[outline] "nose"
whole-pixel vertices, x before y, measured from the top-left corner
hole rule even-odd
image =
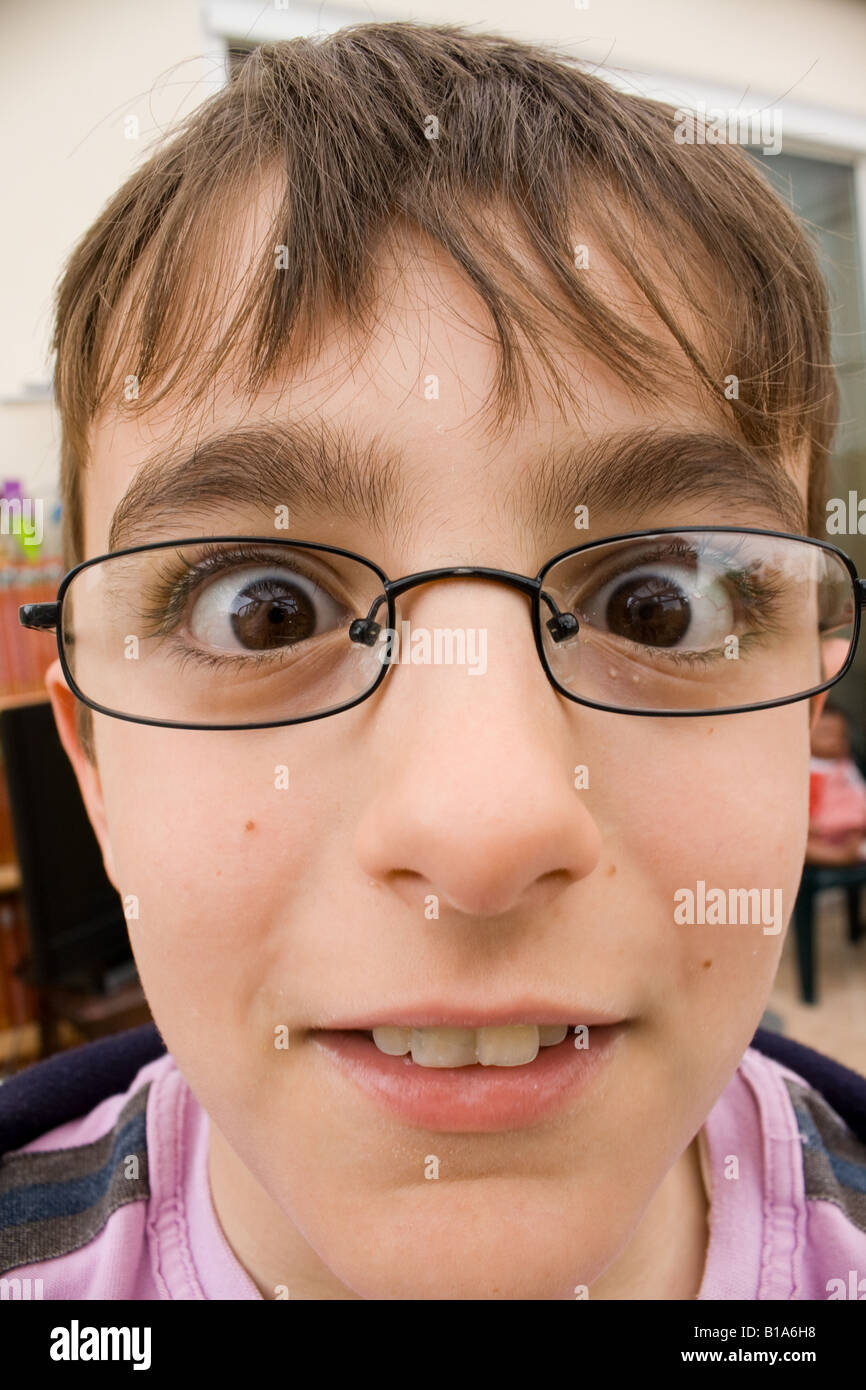
[[[438,585],[412,595],[398,615],[398,626],[412,610],[411,630],[435,634],[434,621],[453,631],[455,614],[487,629],[487,669],[476,677],[467,666],[397,663],[378,693],[378,717],[388,774],[367,804],[357,830],[355,849],[360,868],[421,914],[431,894],[437,899],[440,917],[448,910],[467,918],[484,919],[545,907],[596,867],[601,849],[600,832],[586,804],[587,792],[574,789],[574,765],[587,760],[577,732],[584,712],[559,697],[545,676],[535,650],[529,604],[521,594],[478,580]]]

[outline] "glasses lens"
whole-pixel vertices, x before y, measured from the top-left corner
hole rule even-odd
[[[112,556],[77,573],[63,597],[62,638],[67,663],[80,692],[98,706],[130,717],[176,722],[195,727],[264,724],[336,711],[369,692],[383,673],[376,649],[351,641],[347,630],[383,593],[378,574],[361,561],[339,553],[269,541],[204,540]]]
[[[611,708],[652,713],[717,712],[801,695],[830,680],[848,660],[854,635],[856,605],[852,579],[843,561],[831,550],[791,538],[708,530],[649,535],[604,543],[560,560],[546,572],[542,583],[541,628],[543,653],[555,680],[564,691]],[[552,613],[544,593],[579,622],[557,642],[547,625]]]

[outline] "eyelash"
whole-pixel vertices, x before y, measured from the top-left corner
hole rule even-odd
[[[170,637],[179,672],[190,662],[213,669],[224,669],[243,665],[245,669],[271,664],[284,668],[289,661],[299,659],[301,643],[269,652],[242,652],[235,655],[218,654],[184,644],[177,638],[176,629],[188,599],[213,574],[224,574],[247,565],[274,562],[273,551],[245,544],[232,546],[230,551],[217,545],[204,547],[200,558],[193,564],[183,556],[178,557],[185,570],[181,577],[165,578],[143,614],[144,621],[153,623],[151,634]],[[313,584],[319,582],[281,555],[280,564],[288,571],[301,575]]]
[[[737,595],[743,604],[748,618],[757,630],[738,636],[740,654],[746,654],[765,636],[772,635],[781,629],[774,615],[783,591],[781,586],[766,582],[759,585],[742,577],[736,588]],[[604,584],[643,565],[661,560],[702,558],[719,554],[708,547],[696,547],[679,539],[675,539],[635,558],[625,558],[621,566],[604,576]],[[709,666],[724,658],[724,651],[720,649],[704,651],[676,651],[633,642],[623,638],[635,650],[644,655],[650,653],[659,662],[686,667]],[[737,554],[732,550],[721,558],[730,562]]]
[[[195,565],[180,557],[186,572],[178,578],[166,579],[142,617],[154,623],[153,633],[171,637],[180,672],[190,662],[213,669],[243,667],[282,666],[301,655],[297,647],[259,653],[217,654],[183,644],[176,636],[175,629],[188,599],[210,575],[274,560],[272,551],[248,545],[233,546],[230,551],[216,545],[205,548]],[[773,616],[773,608],[782,592],[781,587],[766,582],[758,586],[741,577],[736,589],[750,622],[759,630],[739,635],[739,653],[746,654],[764,637],[780,629]],[[643,565],[660,560],[704,558],[715,553],[708,548],[698,549],[678,538],[636,558],[626,557],[620,567],[604,576],[604,584]],[[705,651],[676,651],[625,640],[645,657],[649,652],[659,663],[692,668],[714,664],[725,655],[721,649]],[[296,565],[291,565],[281,556],[281,563],[287,570],[302,575],[311,582],[317,582]],[[724,558],[730,561],[736,552],[730,552]]]

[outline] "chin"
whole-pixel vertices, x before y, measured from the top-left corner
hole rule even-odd
[[[345,1232],[331,1231],[324,1241],[315,1240],[316,1248],[337,1279],[362,1299],[373,1301],[404,1301],[573,1300],[582,1294],[575,1291],[598,1278],[617,1253],[611,1228],[562,1219],[569,1204],[564,1200],[551,1206],[524,1197],[522,1203],[514,1186],[499,1183],[485,1201],[447,1204],[430,1202],[426,1212],[416,1207],[411,1216],[405,1212],[388,1211],[377,1204],[378,1219],[371,1220],[369,1209],[362,1228],[355,1226],[350,1247],[345,1244]]]

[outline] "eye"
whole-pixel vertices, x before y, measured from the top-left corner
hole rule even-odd
[[[614,635],[647,647],[674,648],[688,640],[688,648],[699,650],[720,645],[734,630],[736,615],[731,587],[715,568],[685,561],[661,560],[648,563],[636,563],[627,574],[619,573],[596,592],[589,602],[579,604],[585,621]]]
[[[278,565],[238,566],[210,583],[192,599],[188,623],[190,634],[203,644],[220,651],[243,652],[264,652],[295,645],[337,628],[348,611],[311,578]]]

